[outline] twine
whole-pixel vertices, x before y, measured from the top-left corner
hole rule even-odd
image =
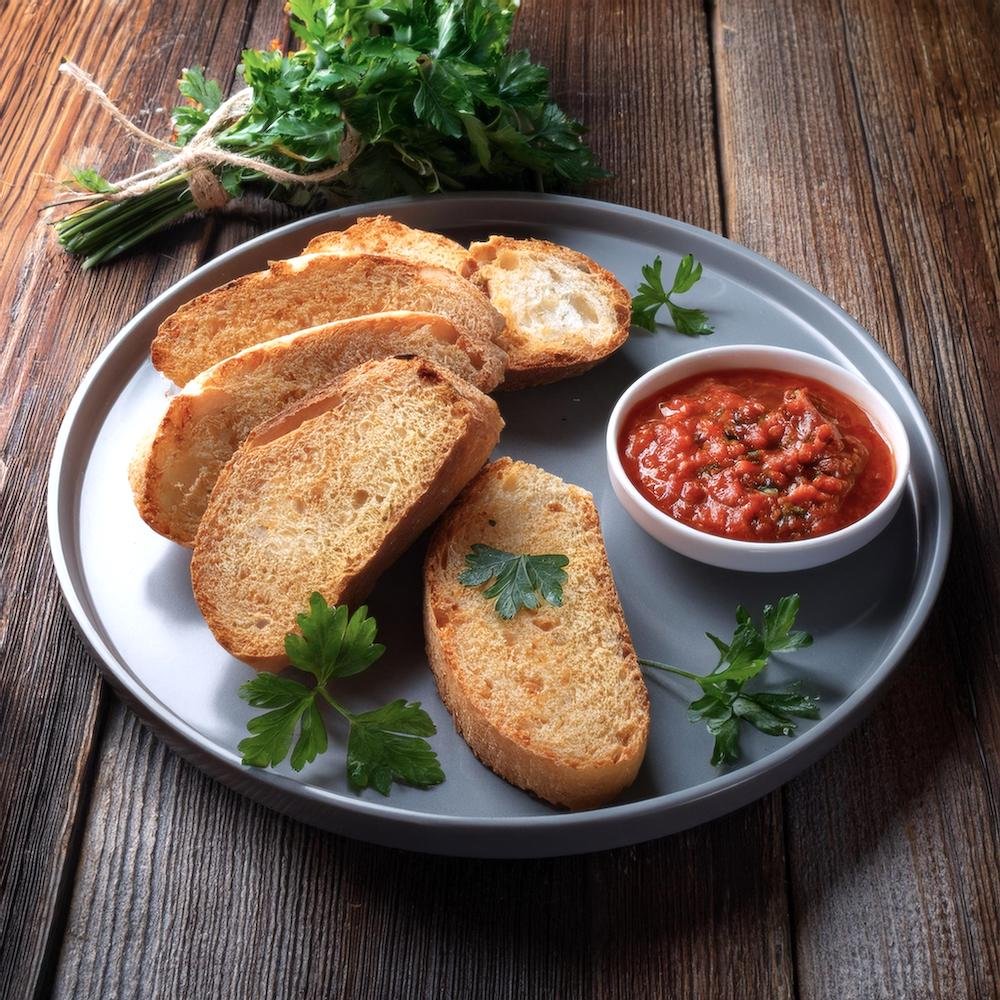
[[[125,116],[93,78],[73,62],[64,61],[58,71],[68,76],[105,109],[115,122],[146,145],[171,155],[152,166],[115,182],[113,191],[73,195],[53,204],[61,204],[94,200],[120,201],[149,192],[168,176],[184,173],[188,174],[188,185],[197,208],[205,212],[225,206],[230,196],[214,172],[214,167],[228,165],[250,169],[279,184],[300,186],[320,184],[338,177],[348,170],[361,148],[360,134],[348,124],[341,144],[339,163],[329,168],[304,174],[292,173],[260,159],[232,152],[218,145],[214,137],[221,129],[242,117],[252,105],[253,91],[248,87],[231,96],[218,107],[186,145],[182,146],[165,141],[145,131]]]

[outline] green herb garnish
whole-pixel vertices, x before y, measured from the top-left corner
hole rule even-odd
[[[742,605],[736,611],[737,626],[729,644],[710,633],[705,633],[719,651],[720,657],[715,669],[707,675],[697,675],[657,661],[639,659],[643,666],[666,671],[693,681],[701,687],[703,695],[689,705],[688,716],[690,722],[704,722],[715,740],[711,763],[716,766],[735,762],[740,758],[739,727],[741,719],[768,735],[791,737],[797,727],[792,717],[819,719],[818,699],[800,692],[796,682],[783,691],[744,692],[744,685],[763,671],[771,653],[791,651],[812,645],[812,637],[806,632],[793,630],[800,603],[799,594],[780,598],[777,604],[764,606],[762,626],[758,627]]]
[[[243,51],[239,72],[250,91],[247,104],[199,139],[199,149],[209,140],[222,152],[244,158],[240,161],[205,154],[197,166],[208,166],[230,198],[252,191],[308,209],[407,194],[476,188],[559,188],[606,176],[583,140],[583,125],[566,115],[551,98],[548,69],[531,62],[528,52],[507,50],[519,0],[288,0],[290,27],[301,47],[286,54],[278,48]],[[136,243],[198,208],[188,181],[195,164],[178,163],[178,169],[157,173],[158,183],[140,187],[133,177],[118,185],[91,170],[75,179],[91,193],[118,188],[121,200],[98,199],[54,224],[60,243],[91,268],[124,252]],[[191,67],[180,76],[179,91],[188,102],[172,111],[176,145],[185,148],[223,104],[221,87]],[[260,163],[305,177],[344,165],[344,171],[317,184],[273,180],[254,164]]]
[[[484,598],[495,599],[495,610],[502,619],[511,619],[521,607],[532,609],[538,607],[542,600],[554,606],[562,606],[562,584],[568,579],[564,567],[570,562],[566,556],[557,554],[537,555],[520,555],[499,550],[477,542],[465,559],[468,568],[459,575],[459,582],[467,586],[479,586],[495,578],[495,583],[483,592]]]
[[[662,278],[662,258],[657,256],[652,265],[643,265],[642,270],[643,280],[632,300],[632,324],[654,333],[656,324],[655,318],[660,306],[667,306],[676,331],[688,336],[706,335],[714,331],[706,313],[701,310],[680,306],[673,301],[672,296],[688,292],[702,276],[703,266],[695,260],[691,254],[687,254],[680,260],[671,288],[666,291]]]
[[[319,593],[311,594],[309,612],[296,617],[301,633],[288,633],[285,638],[285,649],[292,665],[316,678],[312,687],[286,677],[263,673],[241,686],[239,696],[255,707],[269,710],[248,721],[250,735],[239,743],[243,765],[274,768],[289,755],[292,768],[298,771],[328,749],[328,733],[318,700],[319,696],[350,724],[347,745],[347,774],[350,785],[358,791],[370,786],[387,796],[393,781],[424,788],[441,783],[445,777],[436,755],[424,737],[435,735],[435,725],[418,702],[408,703],[401,699],[369,712],[352,713],[330,694],[328,682],[361,673],[382,656],[385,646],[375,642],[376,624],[363,605],[351,615],[345,605],[330,607]]]

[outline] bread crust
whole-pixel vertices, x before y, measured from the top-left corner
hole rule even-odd
[[[353,318],[290,334],[249,348],[214,365],[171,398],[151,441],[146,441],[129,470],[137,511],[152,529],[182,545],[192,547],[202,511],[218,471],[248,430],[247,412],[266,410],[253,423],[316,389],[356,363],[395,354],[426,354],[454,367],[486,393],[497,387],[503,376],[506,356],[496,344],[471,338],[445,318],[426,313],[398,312]],[[282,366],[276,375],[274,365]]]
[[[452,716],[457,730],[485,765],[508,781],[556,805],[574,809],[594,808],[613,799],[634,780],[645,754],[649,722],[648,697],[606,557],[597,513],[589,493],[565,483],[565,503],[579,513],[581,534],[600,554],[588,586],[607,617],[614,640],[607,652],[609,661],[619,664],[627,703],[640,722],[621,753],[581,759],[558,747],[546,745],[520,729],[517,720],[490,707],[476,688],[489,674],[489,663],[478,663],[473,670],[454,622],[457,614],[465,623],[471,615],[485,628],[501,629],[507,627],[495,614],[492,605],[471,587],[458,608],[445,573],[458,573],[454,563],[456,535],[475,519],[489,515],[482,501],[491,484],[517,468],[531,475],[550,475],[529,464],[502,458],[485,467],[463,492],[435,529],[424,563],[424,619],[427,653],[441,697]],[[503,539],[492,538],[490,543],[503,549]],[[517,658],[518,650],[512,648],[508,658]],[[572,561],[566,572],[573,573]]]
[[[271,263],[267,270],[245,275],[198,296],[163,320],[151,345],[152,365],[180,386],[218,361],[245,348],[298,330],[364,314],[401,310],[431,312],[445,316],[472,338],[495,342],[506,324],[481,290],[447,269],[384,255],[355,253],[342,255],[316,254]]]
[[[347,229],[328,232],[313,238],[304,250],[303,254],[324,253],[350,253],[365,252],[390,255],[422,263],[434,264],[451,270],[467,279],[476,271],[476,263],[466,248],[440,234],[412,228],[386,215],[360,218]]]
[[[420,385],[444,387],[449,406],[448,419],[453,421],[453,439],[440,466],[425,469],[425,477],[418,485],[416,498],[350,570],[342,573],[309,563],[310,587],[321,592],[330,603],[346,603],[353,608],[362,601],[383,571],[431,524],[482,465],[498,439],[503,423],[494,401],[444,369],[421,358],[394,358],[366,363],[345,373],[324,389],[291,406],[253,432],[222,470],[197,533],[191,567],[193,592],[207,624],[221,645],[237,658],[260,670],[278,670],[287,665],[283,636],[294,627],[294,614],[271,614],[276,606],[284,607],[290,599],[286,581],[254,582],[254,615],[262,608],[275,623],[264,631],[238,626],[232,605],[243,591],[223,567],[223,557],[237,538],[251,546],[256,526],[253,521],[234,526],[233,517],[249,501],[252,517],[255,477],[261,469],[274,471],[263,463],[289,464],[287,474],[293,478],[301,436],[292,437],[301,427],[304,434],[337,433],[338,423],[351,417],[338,411],[344,399],[361,399],[370,383],[383,380],[418,392]],[[387,482],[386,489],[401,488],[399,484]],[[329,531],[339,530],[337,524],[329,524]],[[240,556],[248,562],[252,551]]]
[[[542,345],[521,334],[512,315],[505,314],[507,326],[499,341],[508,353],[508,365],[502,389],[513,390],[545,384],[584,373],[622,346],[628,337],[631,325],[631,296],[613,274],[582,253],[563,246],[539,239],[517,239],[493,235],[488,241],[471,244],[470,251],[478,266],[471,280],[489,296],[493,262],[500,251],[541,254],[566,263],[589,274],[598,284],[614,312],[615,325],[600,342],[585,346]]]

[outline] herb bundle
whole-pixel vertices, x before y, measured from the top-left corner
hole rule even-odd
[[[477,187],[533,187],[570,185],[605,176],[582,139],[583,128],[550,100],[548,70],[531,62],[528,53],[506,51],[518,0],[289,0],[290,27],[302,46],[295,52],[246,50],[239,68],[248,90],[224,103],[221,88],[196,68],[184,70],[178,88],[188,102],[173,111],[176,146],[154,140],[177,170],[162,165],[115,185],[92,169],[77,170],[73,179],[92,202],[54,224],[64,248],[84,256],[85,269],[109,260],[186,215],[253,190],[301,207]],[[213,191],[203,195],[206,172]]]

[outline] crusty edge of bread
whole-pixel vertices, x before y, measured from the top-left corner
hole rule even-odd
[[[303,255],[318,253],[359,253],[355,241],[363,244],[369,233],[374,233],[377,238],[383,236],[387,228],[400,227],[411,232],[414,236],[435,246],[441,251],[454,255],[456,259],[464,257],[461,266],[453,269],[460,277],[469,278],[476,269],[476,262],[467,249],[460,244],[436,232],[414,228],[390,216],[382,214],[377,216],[361,216],[345,229],[329,231],[315,235],[302,251]],[[346,246],[338,245],[342,239],[346,242]]]
[[[180,337],[182,329],[182,317],[212,296],[238,288],[245,284],[261,282],[269,273],[268,269],[240,276],[212,289],[206,291],[181,305],[161,322],[150,346],[150,356],[153,367],[179,386],[185,384],[189,380],[178,379],[178,370],[171,365],[170,345]]]
[[[527,747],[489,721],[481,711],[477,699],[464,688],[452,666],[462,654],[438,626],[435,565],[438,552],[449,544],[455,525],[462,518],[466,502],[473,501],[486,477],[513,464],[510,458],[501,458],[485,467],[466,488],[437,525],[428,547],[424,564],[424,627],[427,653],[440,696],[453,719],[457,731],[483,764],[512,784],[533,793],[552,804],[575,810],[593,808],[611,801],[633,782],[645,756],[648,737],[649,700],[605,551],[597,586],[604,591],[622,646],[623,656],[639,679],[637,694],[643,700],[647,723],[646,730],[623,759],[594,762],[582,766]],[[604,546],[598,515],[589,492],[567,483],[567,488],[584,496],[594,520],[586,526],[597,532]],[[483,601],[483,614],[493,614],[491,603]]]
[[[631,327],[631,296],[614,274],[602,267],[586,255],[561,245],[538,239],[519,239],[492,235],[488,240],[470,244],[470,253],[480,267],[469,279],[489,297],[489,279],[476,252],[506,248],[516,251],[520,248],[544,251],[575,265],[583,265],[604,284],[613,303],[618,324],[614,334],[599,349],[590,351],[568,350],[556,346],[530,351],[530,363],[524,364],[517,356],[517,351],[509,352],[507,372],[500,390],[514,390],[546,384],[582,374],[595,366],[623,345],[628,338]]]
[[[428,490],[401,517],[357,573],[346,581],[340,594],[323,596],[352,608],[367,597],[379,577],[438,516],[443,508],[477,472],[497,443],[504,424],[494,400],[455,376],[424,358],[405,358],[419,366],[417,375],[446,382],[469,406],[469,421]],[[274,418],[257,427],[224,467],[216,483],[213,497],[224,489],[243,450],[262,446],[294,430],[307,420],[316,417],[339,405],[344,380],[359,377],[362,368],[385,363],[379,360],[350,370],[329,385],[287,408]],[[258,670],[277,672],[289,664],[287,656],[234,650],[226,642],[225,622],[203,603],[202,573],[199,552],[210,539],[212,498],[195,540],[191,569],[192,585],[196,600],[210,629],[222,646],[237,658]],[[293,630],[295,622],[289,622],[289,631]]]
[[[482,299],[484,321],[488,320],[489,329],[480,332],[495,342],[505,328],[505,319],[491,303],[486,292],[473,281],[463,278],[455,272],[439,265],[418,263],[412,260],[384,254],[358,252],[346,254],[305,254],[285,260],[270,261],[268,269],[241,276],[215,288],[204,292],[180,306],[160,323],[150,347],[150,355],[153,366],[176,384],[183,385],[191,379],[184,378],[181,369],[173,364],[173,345],[181,338],[185,319],[205,302],[216,296],[235,291],[246,285],[261,284],[271,275],[293,275],[308,267],[310,261],[337,258],[344,261],[363,261],[369,268],[392,264],[413,271],[417,277],[441,280],[446,284],[461,283],[452,287],[467,287]],[[480,331],[468,330],[470,336],[477,336]],[[275,338],[266,336],[263,342]]]
[[[151,435],[142,442],[129,466],[129,479],[137,509],[145,523],[153,530],[178,544],[191,548],[195,536],[177,530],[177,525],[165,513],[156,499],[162,472],[156,460],[159,454],[177,440],[183,428],[191,418],[193,388],[214,388],[214,382],[227,376],[231,370],[239,370],[247,357],[267,353],[312,334],[322,333],[331,329],[386,319],[403,318],[415,324],[423,323],[434,329],[439,326],[455,333],[454,346],[471,357],[470,351],[485,355],[492,351],[497,357],[485,360],[481,372],[486,381],[477,388],[486,393],[494,391],[502,377],[506,355],[495,342],[483,343],[481,339],[463,331],[450,321],[436,314],[410,311],[395,311],[350,318],[295,332],[249,347],[217,362],[192,380],[177,394],[171,397],[164,413]]]

